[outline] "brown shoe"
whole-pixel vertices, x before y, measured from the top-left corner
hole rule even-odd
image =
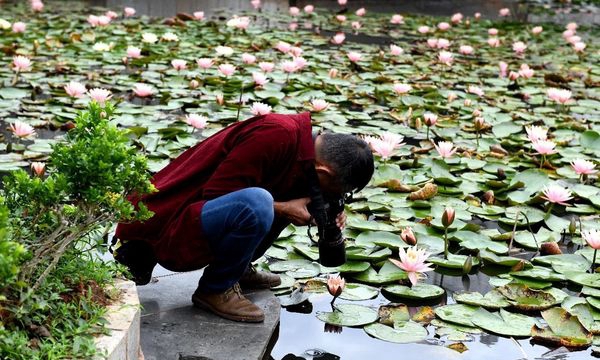
[[[239,281],[240,286],[246,289],[268,289],[277,286],[281,285],[281,280],[279,276],[275,274],[269,272],[263,271],[257,271],[254,266],[250,265],[247,269],[242,276]]]
[[[233,287],[222,293],[212,294],[199,292],[197,289],[192,297],[192,301],[195,306],[208,310],[224,318],[235,321],[246,322],[260,322],[264,321],[264,312],[257,306],[242,295],[239,285],[236,283]]]

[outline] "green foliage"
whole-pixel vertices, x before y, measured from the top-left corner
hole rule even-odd
[[[3,289],[5,289],[12,285],[16,281],[19,270],[19,266],[26,255],[26,251],[23,245],[20,244],[13,241],[9,241],[8,236],[7,222],[8,218],[8,210],[4,204],[4,200],[0,197],[0,300],[3,300]]]

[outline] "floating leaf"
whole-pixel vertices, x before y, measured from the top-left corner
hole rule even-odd
[[[479,308],[479,307],[461,304],[450,304],[452,305],[447,305],[436,308],[435,311],[436,316],[445,321],[462,325],[473,327],[475,323],[471,322],[472,317]]]
[[[565,298],[558,299],[548,291],[531,289],[525,285],[519,284],[509,284],[495,289],[506,298],[507,298],[512,305],[519,310],[530,311],[538,311],[547,309],[561,302]]]
[[[499,313],[492,313],[480,307],[472,316],[472,323],[477,326],[489,332],[506,336],[525,337],[530,336],[532,326],[536,324],[535,318],[519,314],[514,314],[502,309],[500,309]]]
[[[374,298],[379,294],[379,290],[377,288],[361,284],[347,283],[340,297],[341,298],[347,300],[357,301],[366,300]]]
[[[485,296],[477,292],[473,292],[457,294],[454,295],[454,298],[457,302],[469,305],[476,306],[480,306],[489,309],[497,309],[507,307],[511,305],[503,295],[496,289],[494,289],[485,294]]]
[[[378,272],[371,268],[363,272],[353,275],[352,275],[356,280],[370,284],[374,284],[378,285],[383,284],[390,283],[402,280],[406,280],[408,277],[406,273],[402,270],[389,261],[386,261]]]
[[[551,266],[557,273],[563,274],[567,272],[585,272],[590,268],[591,264],[589,261],[582,256],[574,254],[561,254],[559,255],[554,255],[540,256],[533,259],[533,263]]]
[[[567,279],[577,284],[594,288],[600,288],[600,274],[593,274],[582,272],[565,272],[564,274]]]
[[[444,289],[438,286],[424,283],[418,283],[412,287],[401,285],[392,285],[384,287],[383,291],[396,297],[414,300],[417,299],[422,300],[433,299],[437,298],[441,296],[445,293]]]
[[[535,325],[532,330],[532,335],[533,339],[541,342],[550,343],[571,348],[585,348],[592,344],[592,334],[586,330],[577,317],[570,314],[562,308],[553,308],[543,311],[541,314],[548,324],[548,328],[541,328]]]
[[[429,306],[422,306],[417,313],[414,314],[411,319],[412,320],[423,325],[428,325],[434,318],[435,320],[435,313],[433,308]]]
[[[430,262],[438,266],[447,268],[456,269],[462,269],[464,264],[467,259],[466,255],[449,254],[448,259],[444,259],[439,257],[432,257],[427,260]],[[475,257],[472,258],[472,263],[474,267],[479,265],[479,260]]]
[[[426,329],[422,326],[416,323],[409,321],[401,322],[395,323],[393,328],[389,326],[377,323],[372,324],[365,326],[364,331],[368,334],[376,338],[386,341],[396,343],[406,343],[417,342],[425,339],[428,334]]]
[[[343,326],[361,326],[375,322],[378,318],[378,313],[372,308],[360,305],[350,304],[340,304],[335,306],[333,312],[317,312],[317,318],[322,321],[332,325]]]
[[[286,274],[294,278],[308,278],[317,276],[320,272],[320,267],[318,263],[314,263],[307,260],[288,260],[286,261],[276,262],[269,265],[269,269],[274,272],[286,272]]]
[[[386,325],[392,325],[397,322],[409,321],[410,317],[408,307],[404,304],[391,304],[389,305],[384,305],[380,306],[378,312],[379,318],[379,322]]]

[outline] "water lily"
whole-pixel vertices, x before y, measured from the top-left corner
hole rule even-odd
[[[281,64],[282,70],[287,73],[292,73],[298,70],[296,63],[293,61],[282,61]]]
[[[154,89],[149,85],[141,83],[137,83],[132,91],[139,97],[146,97],[150,96],[154,93]]]
[[[513,43],[512,48],[514,52],[518,55],[522,55],[527,48],[527,45],[521,41],[516,41],[518,42]]]
[[[111,18],[105,15],[102,15],[97,17],[97,26],[105,26],[109,25],[112,20]]]
[[[501,42],[500,41],[499,39],[495,37],[490,37],[492,38],[488,38],[487,42],[490,47],[499,47]]]
[[[572,94],[571,91],[564,89],[551,88],[547,90],[547,94],[550,99],[554,101],[563,105],[567,104],[571,99]]]
[[[289,53],[291,53],[293,57],[300,57],[303,52],[302,48],[301,48],[297,46],[292,46],[289,51]]]
[[[480,87],[472,85],[469,85],[467,89],[467,92],[473,94],[480,96],[484,96],[484,91]]]
[[[13,57],[13,71],[18,72],[16,73],[22,72],[28,70],[31,66],[32,63],[30,59],[24,56],[18,55]]]
[[[503,78],[507,76],[508,69],[508,65],[506,62],[502,61],[500,61],[498,65],[499,67],[499,76]]]
[[[200,21],[204,19],[205,18],[205,14],[204,11],[195,11],[197,12],[193,12],[193,15],[194,19]]]
[[[201,129],[205,128],[208,122],[208,119],[204,116],[197,114],[189,114],[185,116],[185,122],[190,125],[195,129]]]
[[[427,127],[427,132],[426,136],[429,141],[429,134],[430,128],[436,124],[438,119],[438,116],[435,114],[427,112],[423,114],[423,118],[425,123]]]
[[[330,78],[334,78],[337,77],[339,71],[337,70],[339,69],[331,68],[328,73],[328,74]]]
[[[212,66],[214,62],[212,59],[208,58],[199,58],[201,59],[197,59],[196,62],[199,68],[201,68],[205,70],[211,67],[213,67]]]
[[[403,54],[403,52],[404,52],[402,48],[393,44],[391,44],[390,47],[390,54],[394,56],[397,56]]]
[[[374,138],[370,140],[370,145],[373,151],[385,161],[391,157],[396,147],[395,144],[384,140],[380,138]]]
[[[412,90],[412,86],[408,84],[399,83],[395,83],[393,86],[394,91],[399,95],[403,95],[406,94]]]
[[[269,105],[263,103],[257,102],[252,104],[251,109],[252,114],[256,116],[261,115],[265,115],[271,113],[272,109]]]
[[[342,44],[345,40],[346,37],[344,33],[340,32],[339,33],[335,33],[337,34],[333,36],[331,41],[332,43],[337,45]]]
[[[533,126],[528,126],[525,128],[528,136],[528,138],[531,142],[535,142],[539,140],[546,140],[547,138],[547,132],[548,130],[540,126],[539,126],[531,125]]]
[[[463,14],[461,13],[454,13],[451,18],[451,22],[454,24],[458,24],[462,22],[463,18]]]
[[[43,2],[38,0],[33,0],[35,1],[31,1],[31,7],[34,12],[40,12],[43,10],[44,6]]]
[[[11,23],[4,19],[0,18],[0,29],[5,30],[7,30],[11,28],[12,27]]]
[[[174,69],[178,71],[185,70],[187,67],[187,63],[185,60],[179,59],[175,59],[171,61],[171,64]]]
[[[436,144],[434,142],[434,146],[439,155],[443,158],[449,158],[453,156],[457,150],[454,146],[453,142],[449,141],[441,141]]]
[[[298,70],[302,70],[308,63],[308,61],[304,58],[300,56],[297,56],[293,58],[293,61],[296,66],[297,71]]]
[[[329,106],[330,104],[326,101],[322,99],[312,99],[311,102],[311,106],[314,112],[320,112],[326,110]]]
[[[253,55],[248,53],[243,53],[242,56],[242,61],[246,64],[252,64],[256,62],[256,56]]]
[[[590,175],[594,174],[598,172],[595,168],[596,165],[592,162],[584,159],[577,159],[570,163],[574,171],[579,175]]]
[[[422,34],[425,34],[429,32],[430,30],[429,26],[420,26],[417,31]]]
[[[69,96],[77,98],[83,97],[83,96],[87,90],[86,89],[85,85],[75,81],[71,81],[64,87],[65,91]]]
[[[401,232],[400,236],[403,241],[409,245],[416,245],[417,241],[416,237],[411,227],[405,227]]]
[[[451,66],[454,59],[452,53],[445,51],[440,51],[440,52],[438,55],[438,61],[443,64],[447,66]]]
[[[44,175],[45,171],[45,163],[41,162],[32,162],[31,167],[32,172],[38,176],[38,177],[42,177]]]
[[[555,150],[556,145],[553,141],[549,140],[537,140],[532,142],[533,146],[538,153],[544,155],[548,155],[553,154],[557,152],[556,148]]]
[[[314,11],[314,5],[308,4],[310,5],[306,5],[303,9],[306,14],[312,14]]]
[[[119,15],[115,12],[111,10],[110,10],[106,12],[105,15],[106,16],[112,20],[113,20],[119,17]]]
[[[267,73],[272,72],[275,66],[275,64],[270,62],[259,62],[259,64],[258,64],[262,71],[266,72]]]
[[[102,105],[111,97],[111,93],[109,90],[101,88],[93,88],[88,91],[88,95],[95,101],[99,104]]]
[[[98,42],[93,45],[93,50],[102,52],[106,52],[110,51],[112,47],[111,44],[107,44],[103,42]]]
[[[364,16],[366,13],[366,9],[364,8],[358,8],[360,9],[356,10],[355,14],[360,17]]]
[[[425,251],[425,249],[419,249],[416,247],[410,247],[405,251],[403,247],[399,247],[399,254],[400,260],[390,258],[389,260],[395,265],[406,272],[413,287],[418,283],[418,276],[419,274],[433,270],[426,261],[430,254]]]
[[[141,49],[137,47],[131,46],[129,46],[126,51],[128,57],[136,59],[141,57]]]
[[[130,7],[125,7],[124,10],[124,14],[126,17],[130,17],[135,15],[136,11],[134,8]]]
[[[488,28],[488,35],[493,36],[497,36],[498,34],[498,29],[494,28],[490,28],[489,30]]]
[[[330,275],[327,280],[327,287],[328,291],[333,297],[332,302],[331,300],[332,307],[337,297],[341,295],[345,287],[345,280],[341,277],[339,275],[335,275],[335,276]]]
[[[398,14],[393,14],[390,20],[391,25],[392,24],[402,24],[404,23],[404,19],[402,15]]]
[[[574,22],[571,22],[569,23],[565,26],[567,30],[569,30],[575,32],[578,27],[578,24]]]
[[[474,52],[474,48],[471,46],[467,45],[463,45],[459,47],[459,52],[464,55],[470,55]]]
[[[229,27],[233,27],[237,29],[244,30],[246,30],[249,26],[250,22],[250,18],[246,16],[240,16],[242,17],[235,16],[225,24]]]
[[[579,53],[584,51],[586,47],[586,44],[583,42],[577,42],[573,44],[573,47],[574,51]]]
[[[338,0],[338,4],[341,6],[345,6],[347,4],[347,0]]]
[[[501,8],[499,11],[499,16],[504,17],[510,16],[510,9],[508,8]]]
[[[449,255],[448,246],[448,236],[447,238],[448,229],[453,222],[454,222],[455,216],[455,212],[454,208],[450,207],[446,207],[442,215],[442,219],[441,220],[444,227],[444,240],[445,244],[444,249],[444,253],[445,259],[448,259],[448,253]]]
[[[451,28],[451,25],[449,23],[445,22],[440,22],[437,26],[438,29],[442,31],[445,31]]]
[[[236,69],[236,67],[231,64],[223,64],[219,65],[218,69],[221,74],[225,76],[230,76],[234,74]]]
[[[534,76],[534,70],[530,68],[527,64],[522,64],[520,67],[519,72],[518,72],[521,77],[528,79]]]
[[[152,44],[156,43],[158,40],[158,38],[156,34],[152,33],[143,33],[142,36],[142,41],[143,43]]]
[[[590,272],[594,274],[596,266],[595,267],[596,260],[597,250],[600,249],[600,231],[595,229],[594,230],[582,231],[581,234],[582,237],[590,247],[594,249],[594,253],[591,267]]]
[[[12,124],[10,126],[10,131],[12,131],[14,135],[20,139],[23,139],[31,137],[35,135],[35,129],[30,125],[25,123],[18,120],[17,120]]]
[[[164,33],[161,37],[162,40],[168,42],[177,42],[179,41],[179,37],[175,34],[171,32]]]
[[[347,19],[348,18],[344,15],[340,14],[335,16],[336,20],[340,22],[340,23],[344,23]]]
[[[288,43],[281,41],[279,41],[275,47],[278,50],[283,53],[287,53],[291,49],[292,45]]]
[[[253,81],[255,85],[260,86],[261,86],[267,83],[268,81],[268,80],[265,74],[258,72],[253,72],[252,75]]]
[[[23,22],[14,22],[12,26],[12,31],[15,33],[21,33],[25,32],[27,25]]]
[[[300,9],[297,7],[293,6],[288,9],[290,15],[295,17],[296,15],[297,17],[300,13]]]
[[[361,60],[362,56],[360,53],[356,52],[348,52],[347,55],[348,59],[352,62],[357,62]]]
[[[355,30],[359,30],[362,26],[362,24],[358,21],[355,21],[351,22],[351,27]]]
[[[567,206],[570,205],[566,202],[572,198],[571,191],[563,187],[556,185],[552,185],[545,188],[542,192],[545,195],[541,197],[551,203],[555,203]]]
[[[439,49],[446,49],[450,47],[450,41],[446,39],[442,38],[438,39],[437,38],[436,44],[435,46]]]
[[[533,33],[531,34],[537,35],[541,34],[543,30],[543,27],[541,26],[537,26],[533,27],[531,31]]]
[[[218,56],[228,57],[232,55],[234,53],[234,49],[228,46],[218,46],[214,48],[217,55]]]

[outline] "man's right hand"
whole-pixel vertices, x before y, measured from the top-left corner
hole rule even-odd
[[[291,221],[293,225],[298,225],[300,226],[309,224],[311,216],[307,208],[308,203],[310,203],[310,197],[295,199],[283,202],[274,202],[274,210],[276,216],[281,216]]]

